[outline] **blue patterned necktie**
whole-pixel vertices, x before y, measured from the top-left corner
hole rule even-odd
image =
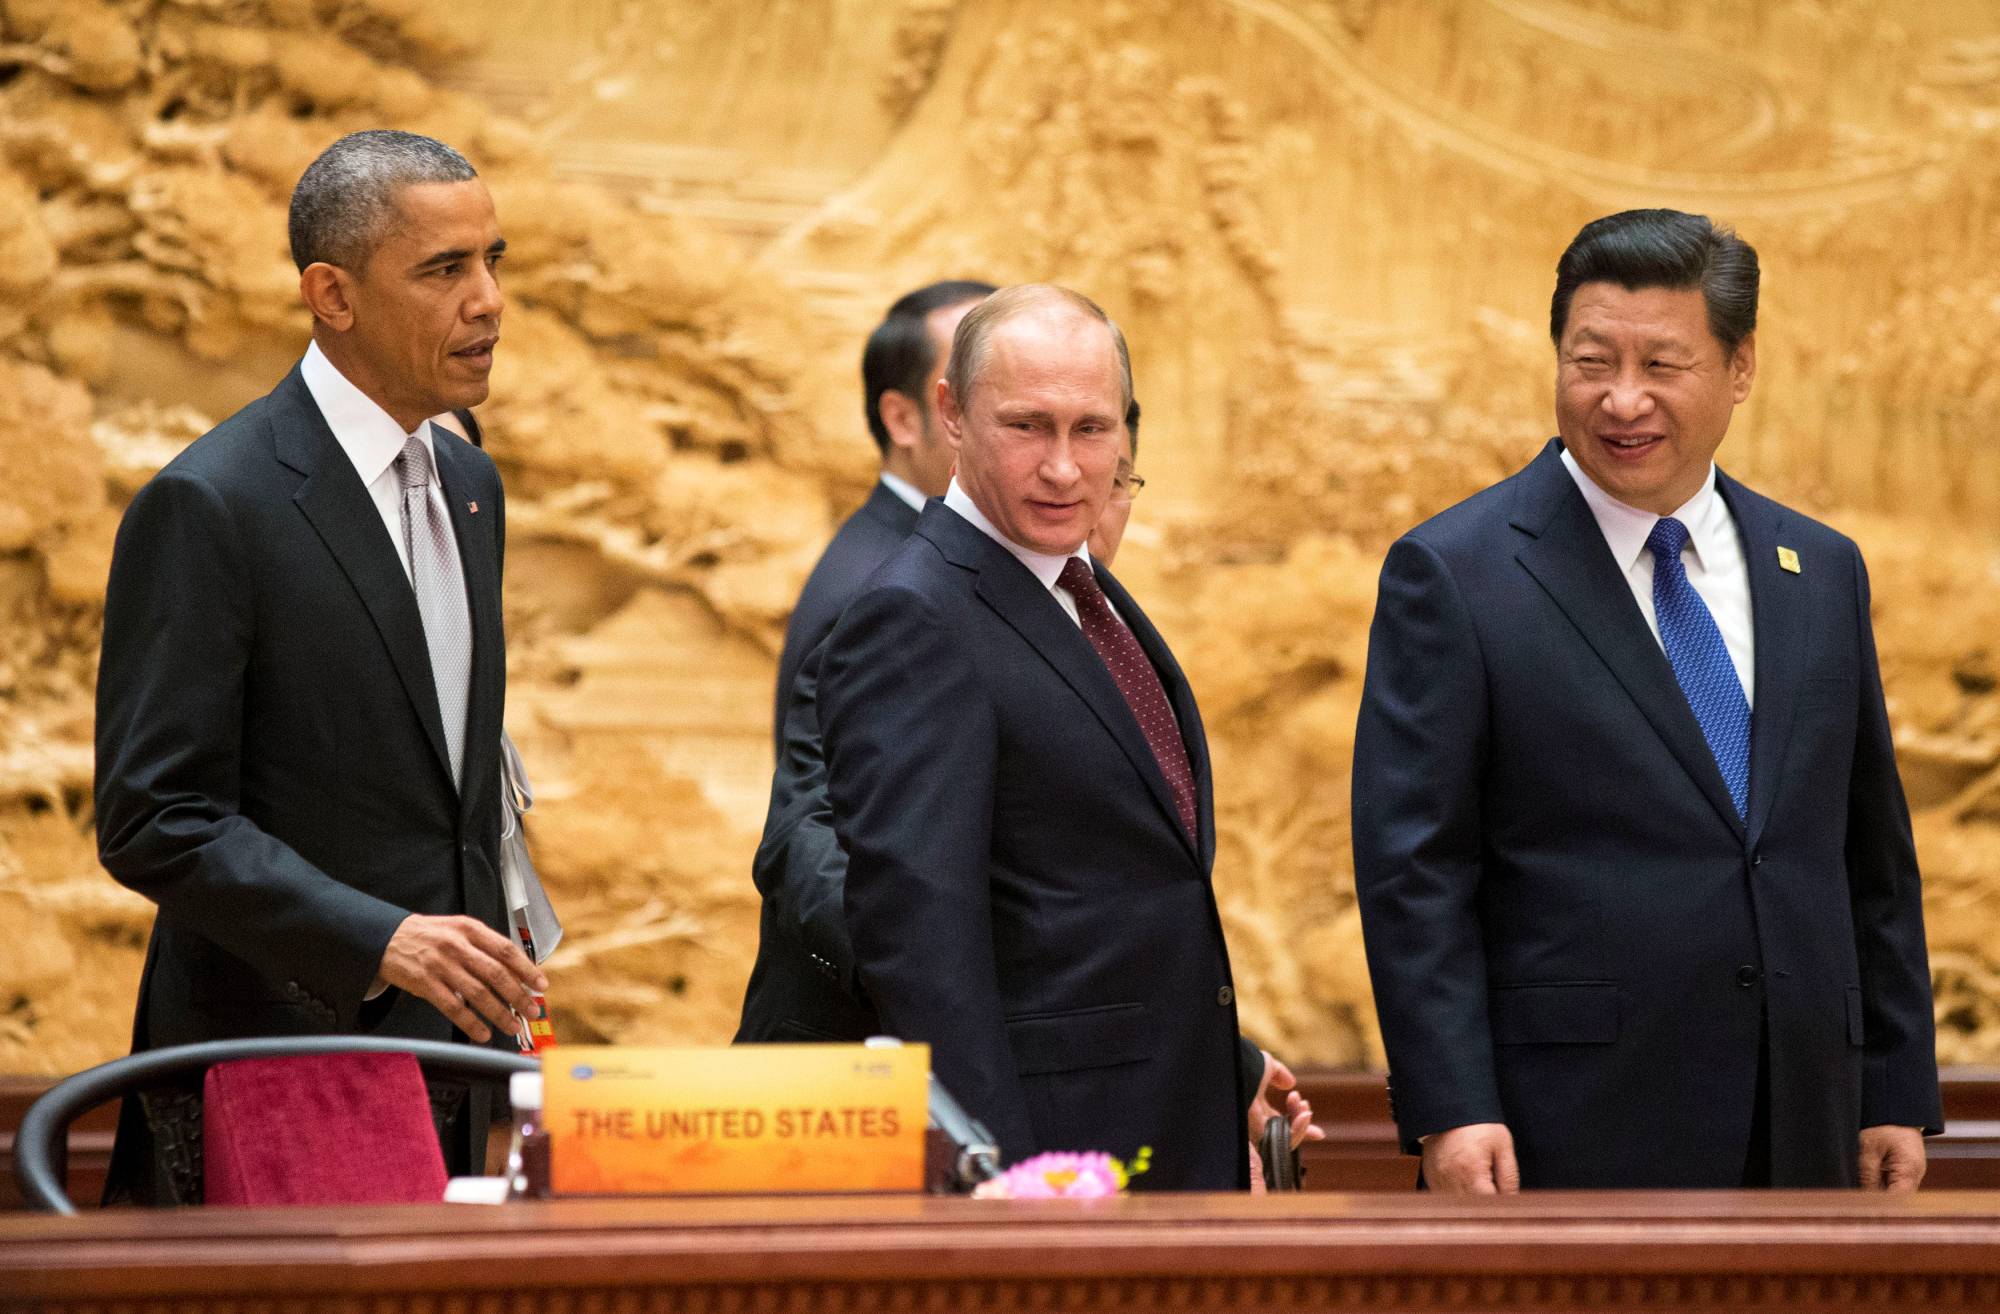
[[[1661,640],[1677,680],[1697,720],[1740,817],[1747,815],[1751,719],[1752,713],[1721,632],[1706,605],[1688,579],[1681,556],[1690,531],[1675,518],[1661,518],[1646,541],[1654,559],[1653,598]]]

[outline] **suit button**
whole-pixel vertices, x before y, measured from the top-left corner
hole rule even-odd
[[[1763,974],[1760,968],[1750,965],[1739,966],[1736,977],[1738,985],[1743,988],[1751,988],[1761,981]]]
[[[1219,1006],[1227,1007],[1233,1003],[1234,995],[1232,987],[1227,984],[1218,989],[1216,998]]]

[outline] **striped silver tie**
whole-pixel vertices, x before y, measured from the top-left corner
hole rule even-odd
[[[401,485],[401,522],[455,784],[461,784],[472,644],[468,605],[461,563],[442,507],[428,495],[433,472],[431,452],[420,438],[412,436],[395,461]]]

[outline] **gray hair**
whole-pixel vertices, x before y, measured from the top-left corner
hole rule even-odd
[[[478,176],[470,163],[456,150],[432,138],[398,130],[378,129],[348,134],[332,144],[309,165],[295,187],[290,202],[288,229],[292,255],[300,272],[312,263],[323,262],[358,272],[364,268],[379,243],[401,189],[412,184],[463,182]]]
[[[992,333],[1006,321],[1032,311],[1052,307],[1066,307],[1105,325],[1112,336],[1121,370],[1121,414],[1131,405],[1134,394],[1129,350],[1121,329],[1093,300],[1073,290],[1052,284],[1025,284],[1004,288],[975,305],[963,318],[956,329],[946,376],[955,399],[962,409],[968,401],[972,384],[989,361]]]

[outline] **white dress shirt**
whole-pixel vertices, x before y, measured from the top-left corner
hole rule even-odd
[[[1021,546],[1004,535],[979,509],[954,476],[944,498],[945,506],[958,514],[1021,561],[1051,594],[1069,618],[1081,627],[1080,617],[1073,593],[1056,583],[1064,566],[1071,557],[1081,559],[1086,567],[1091,566],[1087,543],[1066,556],[1044,554]],[[1106,601],[1121,624],[1125,623],[1107,597]]]
[[[453,525],[436,470],[436,455],[429,420],[421,422],[414,433],[405,432],[382,408],[345,377],[313,342],[308,348],[300,365],[303,381],[340,447],[346,454],[374,502],[407,577],[413,577],[402,525],[400,478],[394,464],[410,437],[416,436],[432,455],[428,496],[441,517],[454,552],[457,548]]]
[[[880,473],[880,483],[912,509],[921,514],[927,500],[922,491],[908,481],[885,470]]]
[[[1754,707],[1754,634],[1747,568],[1740,533],[1717,487],[1713,463],[1700,490],[1672,515],[1690,531],[1682,556],[1687,578],[1715,620],[1749,704]],[[1568,450],[1561,452],[1561,460],[1582,493],[1657,642],[1661,639],[1653,598],[1654,561],[1645,543],[1661,516],[1629,506],[1611,496],[1589,478]]]

